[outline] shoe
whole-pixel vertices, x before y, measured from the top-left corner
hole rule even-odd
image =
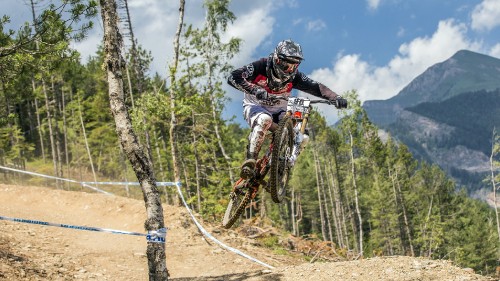
[[[256,163],[256,160],[254,159],[248,159],[241,165],[240,177],[244,179],[248,179],[254,176],[254,172]]]

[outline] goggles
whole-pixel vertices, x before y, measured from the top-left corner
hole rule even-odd
[[[279,57],[275,59],[275,61],[276,65],[283,71],[287,73],[291,73],[295,71],[298,67],[300,63],[300,60],[294,60],[284,57]]]

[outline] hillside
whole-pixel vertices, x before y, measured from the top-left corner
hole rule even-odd
[[[472,193],[479,189],[485,188],[483,181],[489,169],[489,156],[491,152],[492,129],[500,126],[500,60],[489,56],[463,50],[458,52],[447,60],[430,67],[405,87],[402,91],[392,98],[384,101],[366,101],[363,106],[366,110],[370,119],[377,125],[408,146],[415,157],[438,165],[457,181],[459,185],[464,185]]]
[[[418,76],[392,98],[385,100],[374,100],[364,102],[363,106],[373,122],[380,126],[386,126],[396,121],[403,109],[427,102],[440,102],[461,94],[468,92],[475,92],[483,90],[490,91],[500,88],[500,59],[477,53],[465,50],[458,52],[448,59],[442,62],[429,67],[428,69]]]
[[[416,157],[424,159],[429,162],[437,164],[456,178],[463,184],[467,184],[472,190],[479,187],[485,173],[489,173],[489,156],[491,152],[491,142],[493,127],[500,127],[500,89],[492,92],[483,91],[474,93],[465,93],[441,102],[433,103],[423,103],[402,111],[397,121],[391,124],[388,128],[398,139],[409,146]]]
[[[223,230],[217,225],[204,224],[207,230],[223,242],[275,267],[271,270],[225,250],[210,242],[205,241],[195,227],[185,209],[180,207],[165,206],[165,221],[169,229],[166,246],[167,260],[171,280],[383,280],[494,280],[475,274],[470,270],[456,267],[447,261],[405,257],[383,257],[352,261],[306,263],[297,253],[278,254],[260,246],[257,240],[245,236],[238,230]],[[143,237],[82,231],[61,228],[0,221],[0,280],[147,280],[147,261],[145,255],[145,242]],[[99,194],[65,191],[33,186],[16,186],[0,184],[0,215],[3,216],[77,225],[82,225],[138,232],[144,232],[142,227],[145,216],[144,202],[136,200]]]

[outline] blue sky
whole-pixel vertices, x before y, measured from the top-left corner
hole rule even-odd
[[[300,65],[300,70],[312,78],[325,84],[340,94],[351,89],[357,89],[361,100],[386,99],[395,95],[414,78],[434,64],[445,60],[461,49],[466,49],[500,58],[500,0],[321,0],[279,0],[275,1],[261,0],[233,0],[230,7],[238,19],[229,27],[226,37],[238,37],[243,39],[242,51],[231,63],[237,67],[269,54],[280,40],[291,38],[302,45],[306,60]],[[178,20],[178,1],[150,0],[128,0],[136,36],[145,48],[151,50],[154,57],[152,72],[166,73],[166,67],[172,56],[172,42]],[[12,29],[32,17],[26,0],[0,0],[0,14],[6,14],[12,17]],[[102,35],[102,24],[96,23],[95,28],[86,41],[73,45],[85,58],[94,53]],[[204,17],[203,0],[187,0],[185,23],[202,26]],[[234,115],[241,121],[241,93],[227,87],[228,97],[232,98],[225,113],[227,117]],[[321,108],[331,123],[336,120],[335,111],[327,108]]]

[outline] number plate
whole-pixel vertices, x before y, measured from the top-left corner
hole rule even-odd
[[[292,97],[288,99],[287,110],[287,111],[291,111],[292,115],[292,118],[297,119],[301,119],[305,115],[303,114],[309,113],[310,100],[308,98],[296,97]]]

